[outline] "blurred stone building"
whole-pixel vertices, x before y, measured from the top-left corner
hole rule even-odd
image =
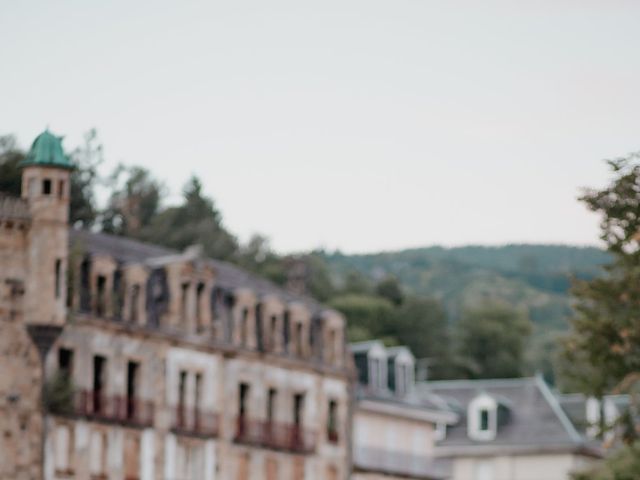
[[[47,131],[36,138],[23,166],[22,198],[0,197],[0,479],[40,479],[58,479],[177,480],[250,479],[346,479],[350,472],[350,383],[343,316],[309,298],[293,294],[226,263],[203,257],[196,246],[182,253],[120,237],[70,229],[68,219],[71,164],[64,155],[59,139]],[[40,352],[45,366],[43,379]]]

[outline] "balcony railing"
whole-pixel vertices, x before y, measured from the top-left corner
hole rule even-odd
[[[172,409],[172,430],[177,433],[181,434],[211,437],[217,436],[219,431],[219,415],[213,412],[201,409],[189,408],[182,406],[177,406]]]
[[[337,429],[333,428],[327,430],[327,438],[328,442],[333,444],[337,444],[339,440],[339,435]]]
[[[354,450],[354,456],[353,460],[355,468],[392,475],[418,476],[430,478],[432,477],[437,478],[444,476],[444,469],[439,465],[434,465],[434,459],[426,454],[424,455],[416,455],[399,451],[393,451],[385,449],[366,447],[356,447]]]
[[[250,419],[243,417],[238,417],[235,441],[239,443],[243,443],[261,447],[287,451],[298,453],[310,453],[314,451],[316,446],[316,440],[314,432],[305,429],[298,425],[286,424]]]
[[[154,406],[153,402],[136,398],[129,398],[119,395],[106,395],[100,392],[85,390],[81,390],[74,393],[73,404],[69,413],[75,415],[82,416],[92,420],[120,423],[140,427],[148,427],[153,424]]]

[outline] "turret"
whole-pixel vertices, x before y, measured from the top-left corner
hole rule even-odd
[[[62,149],[61,139],[46,130],[35,139],[28,154],[22,164],[22,197],[27,203],[31,218],[28,242],[28,266],[25,286],[26,292],[25,319],[29,323],[60,325],[66,320],[66,273],[68,266],[68,241],[70,190],[70,176],[73,165]]]

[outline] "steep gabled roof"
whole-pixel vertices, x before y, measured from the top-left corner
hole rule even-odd
[[[151,265],[160,262],[164,259],[179,259],[185,253],[164,247],[135,240],[129,238],[84,230],[70,229],[70,236],[71,248],[77,247],[92,255],[100,254],[112,257],[117,261],[125,263],[139,263]],[[202,260],[212,265],[216,273],[216,284],[221,287],[229,289],[247,288],[252,290],[257,296],[274,295],[287,302],[302,302],[313,314],[329,309],[308,296],[296,295],[263,278],[242,269],[228,262],[207,258]]]
[[[585,444],[585,440],[578,432],[561,406],[557,398],[541,377],[488,380],[463,380],[422,382],[418,384],[418,392],[426,395],[439,396],[461,415],[461,421],[448,430],[446,438],[439,444],[443,447],[477,447],[485,449],[489,446],[513,447],[537,449],[554,447],[579,447]],[[488,441],[475,441],[470,438],[467,431],[467,406],[480,393],[486,393],[508,404],[510,413],[508,422],[499,426],[495,439]]]

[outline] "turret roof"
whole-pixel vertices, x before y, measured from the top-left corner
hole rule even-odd
[[[52,134],[48,129],[36,137],[26,157],[21,164],[23,166],[36,165],[49,166],[68,169],[73,169],[74,167],[72,162],[64,153],[62,146],[62,137],[58,137]]]

